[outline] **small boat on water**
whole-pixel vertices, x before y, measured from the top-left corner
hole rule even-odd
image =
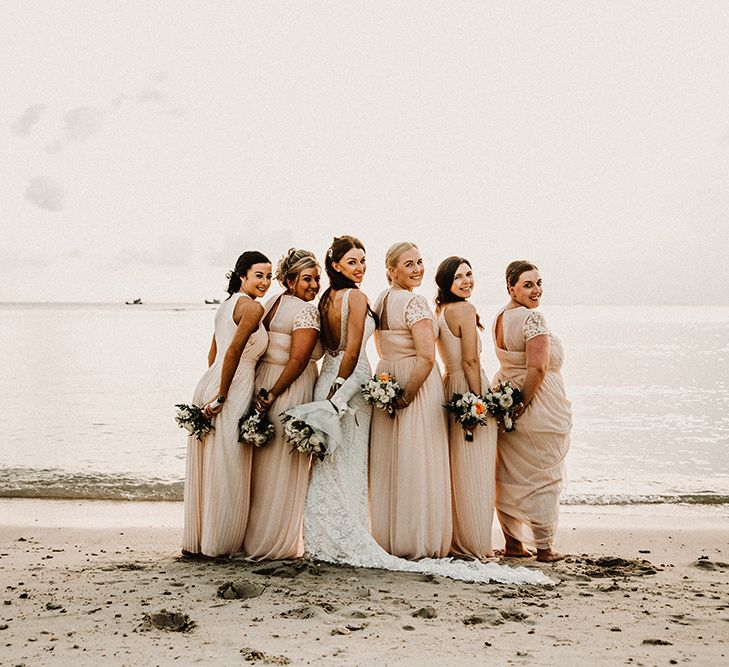
[[[206,299],[205,298],[204,303],[210,305],[215,304],[219,304],[221,303],[220,299]]]
[[[138,298],[131,301],[125,301],[125,304],[128,305],[142,305],[142,299],[140,298]]]

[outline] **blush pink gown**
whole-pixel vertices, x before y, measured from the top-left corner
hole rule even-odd
[[[188,437],[184,499],[184,524],[182,549],[194,553],[200,553],[210,556],[231,555],[241,551],[249,513],[251,462],[251,448],[238,443],[238,420],[250,409],[254,392],[255,364],[266,349],[268,337],[264,327],[260,324],[258,329],[251,335],[241,357],[222,410],[213,419],[214,429],[201,443],[194,435]],[[222,302],[215,316],[215,336],[217,351],[215,360],[200,380],[194,392],[193,403],[199,406],[205,405],[217,396],[220,386],[222,366],[226,351],[237,329],[232,314],[239,298],[250,298],[240,292]]]
[[[389,553],[409,559],[446,556],[450,548],[452,532],[450,473],[448,455],[448,436],[442,379],[436,364],[408,407],[397,411],[394,419],[382,410],[373,410],[370,437],[370,516],[372,533],[378,543]],[[380,295],[375,306],[382,328],[375,332],[375,342],[380,358],[375,373],[389,372],[402,387],[406,386],[416,362],[415,348],[411,327],[422,319],[434,319],[425,298],[406,290],[391,288]]]
[[[309,477],[310,457],[297,451],[291,451],[292,447],[284,441],[280,414],[288,408],[312,401],[314,388],[318,375],[316,361],[323,353],[318,342],[308,366],[301,374],[272,404],[267,416],[276,426],[276,437],[261,448],[253,448],[250,510],[244,540],[244,552],[251,559],[280,559],[301,556],[303,552],[303,515]],[[271,389],[288,362],[291,346],[291,334],[301,328],[319,329],[319,312],[315,305],[291,295],[283,295],[269,324],[268,347],[258,366],[255,382],[256,391],[262,388]],[[277,296],[266,303],[266,312],[276,304]]]
[[[473,433],[473,441],[466,441],[464,430],[452,415],[448,417],[449,443],[453,506],[453,534],[451,554],[481,559],[493,556],[491,535],[495,500],[495,468],[497,429],[495,420],[489,419],[486,425],[477,427]],[[445,318],[446,307],[440,309],[438,320],[438,350],[445,369],[444,382],[446,401],[455,393],[466,393],[469,389],[462,363],[461,339],[452,333]],[[485,392],[489,385],[482,370],[480,391]],[[479,353],[481,350],[481,342],[479,337]]]
[[[534,336],[550,335],[550,358],[544,380],[523,414],[515,424],[515,430],[508,432],[500,431],[498,437],[496,477],[496,502],[497,514],[504,533],[520,541],[545,549],[552,548],[559,518],[559,500],[566,479],[565,460],[569,447],[572,422],[571,405],[567,398],[560,370],[563,362],[563,350],[560,341],[550,333],[543,316],[539,311],[522,307],[501,311],[497,317],[502,317],[504,349],[499,348],[495,341],[495,320],[494,325],[494,346],[501,367],[494,379],[494,383],[505,380],[520,388],[526,375],[526,342]]]

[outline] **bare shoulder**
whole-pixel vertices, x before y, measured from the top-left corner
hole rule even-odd
[[[352,289],[350,292],[348,297],[350,306],[357,306],[365,309],[368,304],[368,299],[366,295],[358,289]]]
[[[236,305],[235,309],[242,317],[245,316],[259,318],[263,315],[264,311],[263,305],[256,301],[249,299],[243,299],[241,298]]]
[[[467,301],[460,301],[448,304],[448,312],[454,319],[460,322],[465,322],[476,319],[476,309],[474,305]]]

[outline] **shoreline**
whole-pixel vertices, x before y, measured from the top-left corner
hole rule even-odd
[[[563,507],[556,548],[570,555],[566,561],[542,566],[531,560],[501,559],[504,564],[539,568],[557,583],[553,586],[517,586],[467,583],[443,578],[299,561],[250,563],[240,558],[206,562],[179,559],[182,503],[3,499],[0,503],[0,580],[4,601],[0,615],[0,635],[7,664],[93,664],[126,665],[223,664],[362,665],[479,664],[549,665],[558,664],[720,664],[729,654],[729,518],[710,508],[659,506]],[[220,598],[216,591],[227,582],[239,583],[248,599]],[[156,628],[165,621],[183,631]],[[160,615],[163,609],[181,614],[173,618]],[[503,544],[494,526],[494,546]]]
[[[0,498],[0,526],[77,527],[109,528],[116,527],[154,527],[182,529],[183,501],[149,500],[50,499],[46,498]],[[729,530],[729,505],[705,504],[647,503],[613,505],[569,504],[560,506],[561,524],[568,517],[575,517],[578,522],[599,524],[616,528],[621,527],[626,519],[636,521],[642,518],[650,518],[652,527],[661,526],[669,529],[677,521],[691,520],[710,530],[714,524],[724,524]]]

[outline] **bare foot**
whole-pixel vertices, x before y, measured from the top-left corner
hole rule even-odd
[[[525,548],[522,542],[509,536],[505,536],[505,540],[506,542],[504,552],[504,557],[517,558],[530,558],[534,556],[533,552]]]
[[[567,557],[565,555],[554,551],[550,548],[546,549],[537,549],[537,561],[542,562],[549,563],[559,561],[564,559]]]

